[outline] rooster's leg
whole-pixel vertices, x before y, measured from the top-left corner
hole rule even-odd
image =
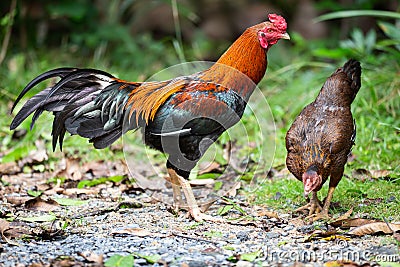
[[[317,192],[313,191],[312,192],[311,198],[309,202],[309,203],[295,210],[297,212],[304,210],[309,210],[309,216],[311,216],[316,213],[317,213],[322,210],[319,199],[318,200]]]
[[[168,169],[168,173],[170,177],[171,181],[171,184],[173,192],[174,209],[176,213],[178,213],[180,208],[184,206],[184,204],[182,200],[182,196],[180,186],[180,182],[178,177],[175,171],[171,169]]]
[[[195,198],[191,187],[189,182],[185,179],[177,174],[174,169],[168,169],[168,171],[171,177],[171,180],[178,179],[178,181],[180,185],[185,196],[188,207],[189,212],[192,217],[197,221],[204,221],[221,222],[225,221],[223,219],[215,218],[209,215],[204,214],[200,209]]]

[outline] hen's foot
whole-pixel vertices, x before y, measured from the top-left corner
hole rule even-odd
[[[221,218],[217,218],[206,214],[201,211],[200,208],[196,207],[195,208],[191,208],[189,209],[189,213],[197,222],[206,221],[221,223],[225,222],[225,220]]]
[[[315,214],[309,215],[309,216],[305,218],[314,222],[321,219],[324,220],[328,220],[332,218],[329,216],[327,211],[323,210],[320,212]]]
[[[313,215],[318,213],[323,210],[317,196],[316,192],[312,192],[312,196],[309,203],[295,210],[295,212],[297,212],[305,210],[309,210],[309,217]]]
[[[308,217],[312,216],[319,213],[322,209],[321,205],[318,203],[311,203],[311,202],[295,210],[295,212],[299,212],[301,211],[308,210],[309,212]]]
[[[335,187],[334,186],[330,186],[328,192],[328,194],[324,202],[325,202],[323,207],[320,212],[312,215],[311,213],[307,218],[312,220],[313,222],[318,220],[320,219],[327,220],[331,219],[331,218],[328,213],[328,212]],[[316,194],[315,195],[316,197]]]

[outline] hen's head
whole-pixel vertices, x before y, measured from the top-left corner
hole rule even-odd
[[[258,37],[260,44],[264,49],[268,49],[271,46],[277,43],[279,39],[290,39],[290,37],[287,33],[286,31],[287,27],[287,23],[283,17],[275,14],[269,14],[268,16],[269,20],[270,21],[265,23],[266,27],[259,31],[258,32]]]
[[[311,166],[313,167],[308,168],[306,172],[304,172],[302,176],[302,180],[304,185],[304,195],[306,198],[311,191],[318,190],[320,189],[322,181],[322,177],[317,173],[317,169],[315,166]]]

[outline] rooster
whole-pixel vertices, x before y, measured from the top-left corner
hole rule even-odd
[[[10,128],[12,131],[33,112],[31,128],[44,110],[53,112],[52,143],[54,150],[58,142],[61,149],[65,133],[76,134],[89,139],[96,149],[106,148],[128,131],[141,128],[145,145],[168,154],[166,166],[172,185],[175,207],[182,205],[181,187],[185,197],[190,215],[197,221],[222,221],[202,212],[197,204],[188,180],[190,172],[210,145],[217,140],[221,134],[240,120],[250,96],[266,72],[268,49],[282,39],[291,39],[286,32],[287,26],[285,19],[277,14],[268,14],[269,21],[258,24],[247,29],[210,68],[193,74],[164,81],[148,82],[130,82],[119,79],[106,72],[94,69],[60,68],[48,71],[35,78],[25,87],[17,98],[12,109],[30,89],[50,78],[57,77],[61,78],[56,84],[40,92],[27,101],[12,121]]]
[[[304,194],[307,198],[310,192],[312,193],[310,201],[307,205],[298,209],[298,211],[308,209],[309,215],[313,220],[329,218],[328,211],[334,191],[341,179],[343,174],[345,164],[355,140],[356,132],[356,126],[351,113],[351,104],[355,98],[361,86],[361,68],[359,62],[351,59],[344,64],[344,66],[338,69],[327,79],[315,101],[305,107],[293,123],[286,135],[286,148],[288,152],[286,160],[287,166],[290,172],[299,180],[303,182],[304,186]],[[329,190],[324,205],[321,207],[317,194],[330,175]]]

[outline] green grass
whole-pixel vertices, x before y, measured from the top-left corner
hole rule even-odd
[[[397,195],[400,190],[400,183],[395,181],[389,181],[378,179],[362,181],[344,176],[334,193],[333,202],[330,213],[337,216],[353,208],[353,215],[363,215],[368,214],[368,217],[380,219],[386,218],[390,221],[399,221],[400,200]],[[303,191],[302,183],[293,177],[282,179],[266,180],[255,193],[254,203],[258,204],[262,204],[274,209],[278,209],[282,211],[291,211],[307,203],[302,193]],[[318,193],[319,200],[323,200],[326,196],[328,189],[327,183]]]

